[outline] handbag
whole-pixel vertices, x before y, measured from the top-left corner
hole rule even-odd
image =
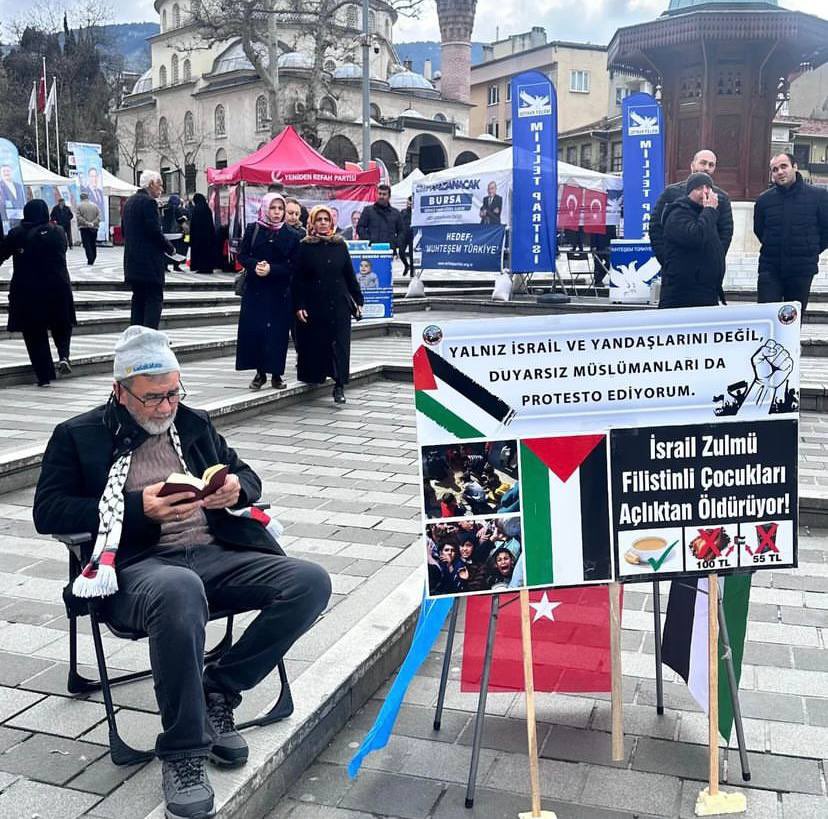
[[[359,311],[359,307],[350,293],[346,293],[349,305],[350,315],[357,321],[361,321],[362,315]]]
[[[243,296],[246,287],[247,269],[243,269],[235,276],[234,283],[234,293],[238,296]],[[259,230],[259,225],[256,224],[252,235],[250,244],[251,248],[254,244]]]

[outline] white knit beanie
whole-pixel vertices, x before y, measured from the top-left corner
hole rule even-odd
[[[115,381],[121,381],[136,375],[158,375],[181,370],[179,364],[170,346],[169,339],[165,333],[143,326],[134,325],[127,328],[121,335],[115,345],[113,373]]]

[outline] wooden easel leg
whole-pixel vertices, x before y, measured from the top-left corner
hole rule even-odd
[[[452,608],[448,629],[446,646],[443,661],[436,708],[433,726],[435,730],[439,731],[441,726],[441,720],[444,703],[448,677],[450,666],[457,621],[460,604],[460,600],[455,598]]]
[[[623,695],[621,657],[621,596],[619,583],[610,583],[609,588],[610,614],[611,679],[611,740],[612,760],[617,762],[624,760],[623,709]]]
[[[654,580],[652,585],[653,599],[654,638],[655,656],[656,686],[656,707],[658,715],[663,715],[664,711],[663,682],[662,653],[662,636],[661,615],[660,592],[660,584],[658,580]]]

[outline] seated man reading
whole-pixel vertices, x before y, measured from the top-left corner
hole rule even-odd
[[[102,615],[116,627],[147,632],[154,684],[163,727],[155,746],[161,760],[167,816],[191,819],[213,815],[214,796],[205,769],[205,760],[232,767],[246,763],[249,748],[234,726],[233,709],[241,702],[241,693],[255,686],[273,670],[292,644],[311,626],[327,604],[332,587],[326,571],[316,564],[286,556],[260,522],[228,513],[258,500],[262,482],[216,431],[206,413],[184,407],[179,365],[164,333],[135,325],[124,332],[115,347],[113,391],[107,403],[57,426],[46,449],[34,503],[34,522],[39,533],[97,532],[97,537],[88,564],[72,588],[77,596],[102,598]],[[202,669],[208,610],[261,611],[235,645],[215,665]],[[187,492],[163,496],[161,489],[170,473],[200,474],[218,463],[230,467],[221,488],[197,501]]]

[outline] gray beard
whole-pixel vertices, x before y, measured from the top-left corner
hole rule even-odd
[[[175,412],[170,417],[170,418],[162,422],[140,421],[133,415],[133,420],[145,431],[151,435],[160,435],[166,433],[173,424],[175,417]]]

